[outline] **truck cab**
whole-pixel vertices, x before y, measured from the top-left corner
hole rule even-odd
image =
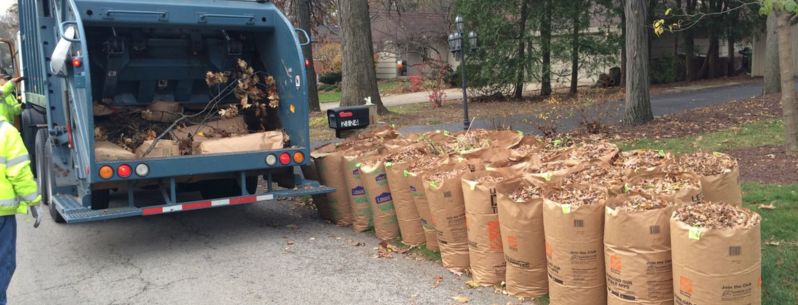
[[[156,0],[20,0],[20,48],[25,102],[21,129],[32,159],[42,195],[55,221],[72,223],[201,209],[326,193],[334,190],[302,177],[299,167],[309,164],[308,96],[301,44],[310,43],[305,32],[294,28],[283,14],[269,1],[205,0]],[[193,145],[211,121],[222,120],[226,109],[247,112],[260,105],[259,120],[246,119],[247,132],[272,135],[282,134],[282,143],[265,148],[242,151],[232,147],[226,152],[222,139],[206,139],[198,145],[217,143],[213,151],[181,146],[179,154],[147,156],[160,142],[175,136],[177,129],[197,127],[192,136]],[[172,119],[160,119],[156,127],[136,125],[133,129],[150,132],[148,151],[130,158],[110,159],[99,153],[99,143],[114,142],[123,147],[136,140],[129,125],[160,101],[166,101],[180,111],[166,112]],[[268,97],[248,95],[244,82],[268,92]],[[117,116],[98,115],[98,108],[110,111]],[[127,131],[109,138],[104,134],[115,132],[119,128]],[[208,75],[219,75],[222,80],[211,83]],[[241,62],[246,63],[250,73],[241,72]]]

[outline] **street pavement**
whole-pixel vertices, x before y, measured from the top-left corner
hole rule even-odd
[[[395,254],[391,259],[375,258],[378,240],[370,233],[354,233],[348,228],[337,227],[319,220],[311,208],[291,202],[264,202],[257,204],[197,211],[167,215],[132,218],[93,223],[62,225],[46,219],[39,229],[33,229],[31,221],[19,215],[18,266],[9,291],[9,304],[108,304],[454,304],[452,297],[463,295],[471,299],[468,304],[504,304],[518,301],[511,297],[495,293],[493,288],[470,289],[464,284],[466,277],[452,275],[435,262]],[[761,82],[754,82],[719,88],[711,88],[659,95],[651,99],[655,114],[660,115],[757,95],[761,92]],[[532,132],[527,117],[509,116],[502,119],[515,128]],[[439,129],[458,130],[462,128],[461,122],[434,126],[410,127],[402,131]],[[474,127],[490,127],[496,120],[477,118]],[[563,129],[575,126],[577,119],[571,118],[563,123]],[[436,289],[432,287],[438,275],[444,279]]]
[[[454,304],[452,297],[463,295],[471,299],[470,304],[492,304],[521,303],[512,297],[495,293],[493,288],[468,289],[465,284],[467,277],[452,275],[435,262],[399,254],[389,259],[375,257],[378,242],[372,233],[355,233],[350,229],[328,224],[318,219],[313,209],[290,202],[264,202],[246,206],[238,206],[158,216],[141,217],[82,224],[57,224],[47,218],[38,229],[33,229],[31,222],[19,215],[18,266],[9,291],[9,304],[30,305],[87,304],[400,304]],[[438,275],[444,279],[436,289],[432,287]]]

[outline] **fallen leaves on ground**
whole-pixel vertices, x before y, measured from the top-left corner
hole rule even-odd
[[[451,298],[453,299],[453,300],[459,303],[468,303],[470,300],[470,298],[466,296],[459,295]]]
[[[773,210],[777,209],[772,201],[771,203],[766,205],[764,204],[760,204],[758,207],[758,209]]]
[[[440,285],[443,280],[443,277],[439,275],[435,277],[434,282],[432,286],[432,288],[436,288]]]

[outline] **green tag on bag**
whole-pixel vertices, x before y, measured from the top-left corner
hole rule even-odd
[[[694,240],[700,240],[701,235],[702,231],[700,227],[691,227],[688,232],[688,238]]]
[[[565,204],[561,205],[561,206],[563,214],[570,214],[572,206],[569,204]]]
[[[408,170],[404,170],[403,172],[403,176],[406,177],[408,177],[410,174]]]

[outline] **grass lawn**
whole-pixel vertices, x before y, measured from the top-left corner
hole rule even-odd
[[[678,154],[688,153],[696,151],[719,151],[737,148],[756,147],[768,145],[781,145],[783,142],[783,122],[780,120],[767,120],[744,125],[726,130],[699,135],[668,139],[654,139],[646,138],[633,141],[628,141],[617,143],[622,150],[629,150],[643,148],[662,149],[671,151]]]
[[[798,304],[798,241],[798,181],[794,184],[766,184],[747,182],[742,185],[744,206],[759,213],[763,219],[761,226],[762,248],[762,263],[763,295],[762,304],[767,305]],[[653,139],[643,139],[618,143],[623,150],[644,148],[669,150],[675,153],[689,153],[700,150],[711,151],[721,151],[730,149],[756,147],[767,145],[783,145],[783,124],[781,120],[765,120],[725,130],[693,136],[661,140]],[[757,208],[761,204],[774,204],[777,208],[770,210]]]
[[[403,87],[407,85],[408,81],[397,79],[392,80],[379,81],[378,84],[380,94],[392,94],[399,93]],[[341,98],[341,92],[339,88],[335,90],[325,91],[319,91],[319,99],[320,103],[339,103]]]

